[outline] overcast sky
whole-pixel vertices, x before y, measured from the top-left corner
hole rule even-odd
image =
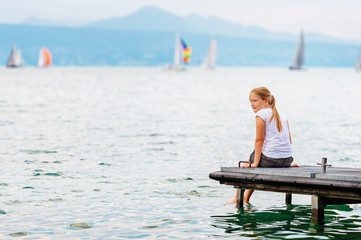
[[[273,31],[283,31],[297,33],[301,27],[307,32],[315,32],[344,39],[348,39],[352,40],[361,39],[361,0],[1,0],[0,5],[0,23],[16,23],[32,17],[55,20],[66,20],[71,19],[89,21],[93,21],[106,18],[129,15],[144,6],[155,6],[175,14],[182,16],[193,13],[203,16],[217,16],[235,22],[247,25],[257,25]]]

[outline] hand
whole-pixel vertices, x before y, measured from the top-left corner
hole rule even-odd
[[[255,163],[252,163],[251,166],[251,168],[257,168],[259,166],[255,165]]]
[[[241,168],[249,168],[250,166],[250,164],[248,163],[242,163]]]

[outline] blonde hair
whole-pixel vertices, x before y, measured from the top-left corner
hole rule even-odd
[[[280,116],[277,110],[275,105],[276,103],[275,98],[266,87],[257,87],[259,88],[255,88],[250,92],[258,95],[261,99],[265,100],[268,99],[269,105],[272,110],[272,115],[268,122],[270,122],[274,119],[275,119],[276,125],[279,132],[283,131],[282,130],[282,124],[280,118]]]

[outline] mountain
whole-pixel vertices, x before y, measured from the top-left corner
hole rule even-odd
[[[291,41],[295,41],[299,38],[296,35],[284,32],[273,32],[257,26],[248,26],[232,22],[216,17],[202,17],[195,14],[191,14],[184,17],[178,16],[155,7],[144,7],[132,14],[124,17],[117,17],[101,20],[87,25],[85,26],[106,29],[129,30],[150,31],[162,31],[173,32],[178,31],[182,33],[196,33],[245,38],[272,40]],[[315,33],[306,33],[306,40],[313,42],[346,43],[346,41],[344,40]]]
[[[23,56],[27,65],[36,65],[40,47],[45,46],[52,52],[54,65],[65,66],[71,65],[82,66],[163,66],[173,61],[175,31],[179,31],[182,37],[186,39],[191,45],[193,54],[190,66],[199,66],[206,54],[209,42],[214,37],[217,41],[217,66],[272,66],[287,67],[291,60],[297,44],[298,36],[288,33],[272,32],[257,26],[247,26],[231,22],[215,17],[203,17],[192,14],[184,17],[178,16],[154,7],[146,7],[128,16],[106,19],[76,27],[76,21],[67,22],[47,21],[43,19],[29,19],[21,24],[0,24],[0,64],[5,66],[11,46],[15,43],[22,51]],[[360,47],[354,43],[317,34],[305,32],[305,61],[307,67],[316,66],[349,67],[354,66]]]
[[[173,61],[175,35],[173,31],[118,30],[114,29],[104,29],[92,27],[47,27],[23,25],[0,24],[0,65],[5,66],[11,47],[15,43],[22,52],[26,65],[36,65],[40,47],[45,46],[52,52],[54,65],[65,66],[163,66]],[[287,67],[291,60],[297,44],[297,37],[292,41],[287,41],[251,38],[246,38],[198,33],[182,33],[182,37],[191,45],[193,54],[190,66],[200,66],[207,51],[209,42],[214,37],[217,41],[217,66],[270,66]],[[305,62],[307,67],[317,66],[322,67],[354,67],[359,51],[359,45],[344,43],[330,43],[308,42],[306,37],[306,54]]]
[[[58,21],[34,18],[30,18],[20,23],[21,25],[42,26],[73,27],[88,27],[112,30],[123,30],[173,32],[178,31],[181,33],[194,33],[245,38],[287,41],[296,41],[297,35],[285,32],[275,32],[256,26],[248,26],[238,23],[232,22],[216,17],[203,17],[195,14],[191,14],[184,17],[178,16],[158,8],[149,6],[140,9],[134,13],[124,17],[115,17],[101,20],[91,23],[84,21],[69,19]],[[306,35],[306,41],[311,42],[344,43],[357,43],[354,42],[310,32],[305,29]]]
[[[116,17],[102,20],[92,23],[86,26],[106,29],[129,30],[152,31],[162,31],[173,32],[178,31],[182,33],[196,33],[211,34],[225,36],[255,38],[279,40],[290,40],[295,39],[294,35],[287,33],[276,33],[270,32],[262,28],[254,26],[246,26],[236,23],[231,22],[215,17],[203,17],[193,14],[183,17],[175,15],[154,7],[143,7],[138,11],[128,16],[122,17]]]

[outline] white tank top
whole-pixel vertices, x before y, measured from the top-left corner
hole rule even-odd
[[[290,139],[289,136],[289,129],[287,123],[287,118],[283,113],[279,112],[281,122],[282,126],[282,131],[280,132],[278,131],[276,123],[274,118],[270,123],[269,120],[272,115],[272,109],[266,108],[267,109],[262,109],[257,112],[255,116],[258,116],[265,121],[265,138],[263,146],[262,152],[265,156],[273,158],[286,158],[292,156]]]

